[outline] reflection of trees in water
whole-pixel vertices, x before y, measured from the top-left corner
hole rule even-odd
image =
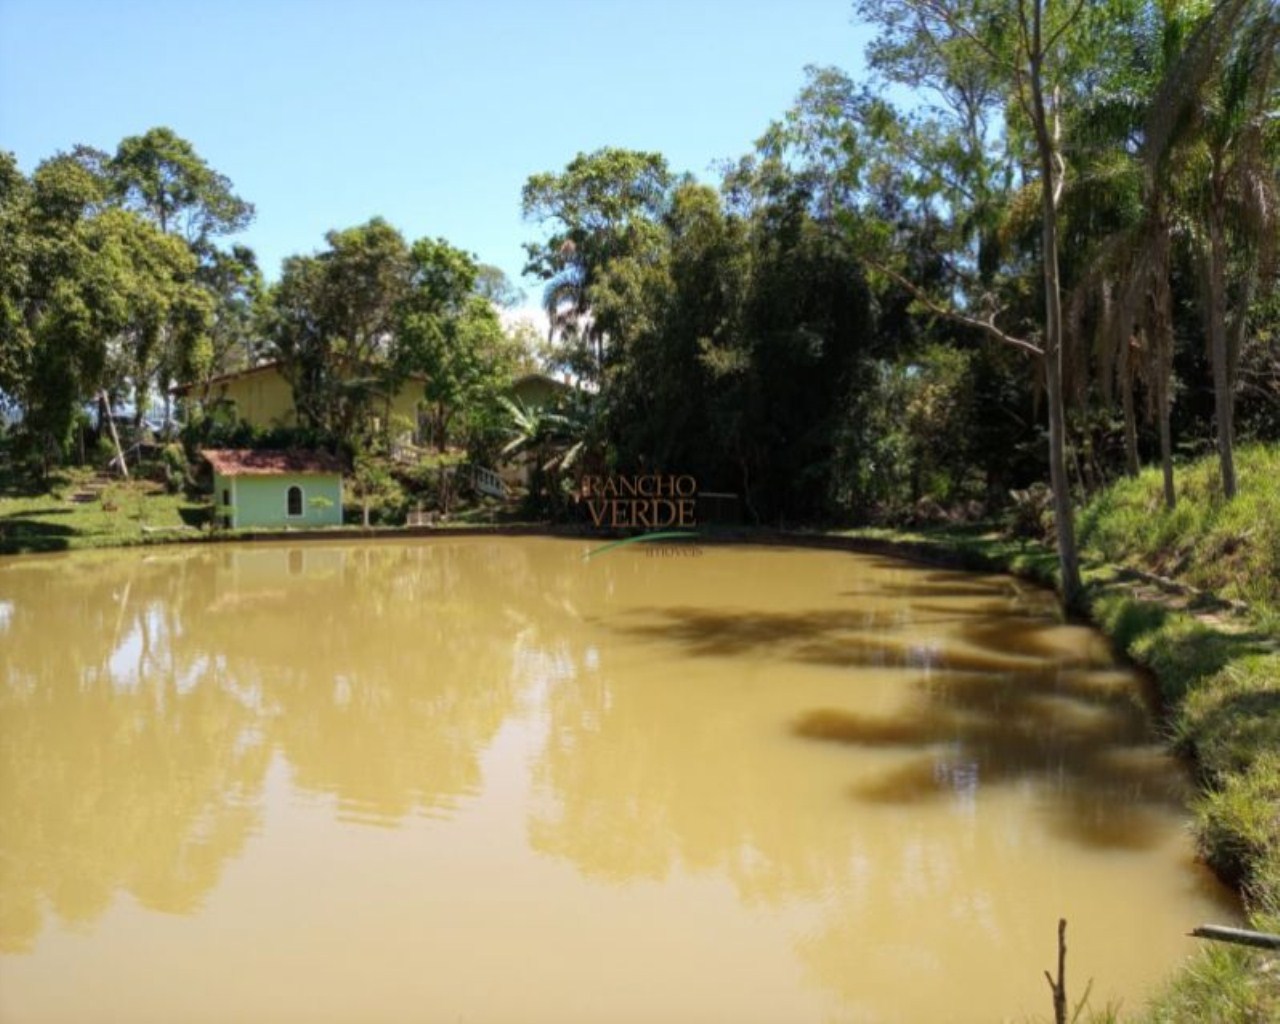
[[[1056,622],[1010,590],[1009,581],[920,570],[897,575],[864,593],[846,591],[823,608],[770,607],[766,590],[758,612],[697,605],[632,609],[608,622],[624,646],[610,649],[603,667],[550,694],[550,731],[537,778],[550,798],[529,823],[535,848],[569,859],[592,877],[660,879],[676,868],[723,870],[745,897],[777,902],[849,884],[851,863],[872,864],[898,848],[873,852],[858,827],[861,815],[942,803],[951,813],[969,815],[982,788],[1038,785],[1038,813],[1009,824],[1031,835],[1044,829],[1090,849],[1147,849],[1165,833],[1170,810],[1180,808],[1181,779],[1158,749],[1132,675],[1113,667],[1104,642],[1089,630]],[[843,746],[877,752],[879,759],[828,781],[850,795],[849,815],[811,812],[813,774],[777,777],[777,761],[759,756],[760,747],[789,736],[837,751]],[[805,707],[787,696],[788,681],[826,675],[855,684],[847,668],[898,675],[909,707],[882,718],[858,711],[858,693],[832,685],[830,707]],[[770,680],[749,697],[775,710],[777,734],[754,735],[731,682],[748,674]],[[628,658],[666,658],[650,677],[617,662],[624,649]],[[1014,842],[987,850],[986,868],[1024,856]],[[839,773],[840,758],[826,760]]]
[[[677,870],[724,873],[744,899],[778,906],[831,899],[838,913],[799,944],[801,954],[824,983],[856,1001],[875,988],[874,977],[902,979],[889,963],[920,943],[912,904],[932,907],[944,932],[953,918],[957,963],[1021,913],[1018,895],[999,882],[1026,873],[1028,850],[1045,849],[1046,834],[1077,844],[1083,852],[1147,849],[1170,837],[1170,812],[1180,810],[1182,779],[1158,748],[1132,674],[1115,668],[1100,636],[1056,621],[1006,593],[1008,584],[969,576],[958,595],[951,574],[898,571],[908,583],[885,582],[871,602],[852,592],[808,610],[764,597],[752,611],[692,603],[630,610],[607,621],[621,644],[607,647],[600,668],[549,694],[549,735],[536,775],[545,799],[532,813],[528,831],[534,848],[567,859],[588,875],[611,880],[660,879]],[[815,797],[813,759],[791,773],[782,760],[761,756],[763,746],[800,742],[825,765],[825,786],[848,795],[846,815]],[[1032,785],[1037,798],[998,820],[974,821],[975,799],[984,789],[1025,790]],[[860,707],[860,681],[897,676],[906,707],[878,717]],[[739,710],[747,693],[775,722],[772,734]],[[1037,937],[1005,933],[998,938],[1011,953]],[[947,815],[944,823],[920,820],[927,804]],[[646,656],[656,667],[650,672],[636,667]],[[844,761],[842,748],[861,755]]]
[[[1182,805],[1182,782],[1159,751],[1134,674],[1115,668],[1103,638],[1085,627],[1065,625],[1007,598],[1004,582],[946,572],[920,571],[908,583],[881,582],[872,602],[833,602],[831,607],[741,612],[695,607],[652,609],[617,626],[626,636],[693,656],[693,664],[714,659],[733,672],[733,664],[768,662],[826,669],[902,673],[901,690],[913,696],[911,707],[884,717],[840,706],[810,708],[787,719],[793,735],[815,741],[899,753],[889,768],[871,777],[851,780],[850,794],[864,803],[907,804],[973,793],[977,788],[1039,780],[1052,794],[1052,826],[1079,843],[1144,847],[1163,812]],[[846,591],[845,599],[866,596]]]
[[[122,889],[150,908],[184,914],[198,908],[257,827],[264,774],[274,751],[284,753],[298,785],[336,797],[342,815],[392,825],[414,810],[446,811],[480,786],[479,756],[516,702],[511,636],[545,614],[550,596],[533,583],[537,576],[519,545],[492,545],[465,554],[447,544],[387,545],[352,548],[254,546],[149,555],[111,553],[21,563],[0,574],[0,600],[6,601],[0,692],[0,949],[29,949],[39,931],[46,906],[64,921],[91,922]]]
[[[28,949],[40,929],[44,904],[66,922],[89,922],[108,906],[117,888],[129,892],[145,907],[173,913],[190,913],[215,883],[223,865],[241,849],[258,822],[255,804],[267,761],[265,747],[253,741],[258,711],[241,696],[218,684],[216,668],[208,658],[182,646],[182,604],[203,582],[185,562],[175,565],[118,559],[45,562],[7,569],[0,582],[13,609],[3,636],[5,655],[0,685],[0,950]]]
[[[846,823],[802,809],[807,781],[801,776],[779,781],[775,761],[762,757],[740,706],[718,681],[715,668],[692,665],[678,680],[629,675],[623,683],[616,680],[616,659],[604,653],[600,671],[581,670],[571,684],[555,687],[548,697],[550,729],[534,777],[545,798],[533,811],[529,826],[530,844],[537,850],[569,859],[586,875],[614,881],[665,879],[673,870],[724,871],[745,899],[778,902],[789,896],[814,894],[847,873],[848,857],[857,844]]]
[[[206,642],[225,653],[230,673],[261,688],[270,716],[269,733],[292,766],[297,786],[337,796],[342,814],[391,825],[413,811],[448,811],[480,784],[479,756],[514,706],[509,638],[493,629],[494,601],[504,595],[502,579],[518,573],[518,551],[499,551],[461,566],[456,550],[443,546],[370,545],[360,549],[307,549],[307,571],[282,583],[270,564],[282,551],[239,551],[230,577],[237,600],[253,604],[253,628],[245,635],[241,608],[228,607],[211,612],[203,626]],[[249,577],[264,581],[257,590],[242,581]]]

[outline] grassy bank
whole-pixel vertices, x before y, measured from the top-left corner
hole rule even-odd
[[[0,555],[53,552],[188,541],[245,539],[283,533],[283,529],[263,528],[209,532],[210,507],[208,499],[168,493],[163,485],[149,480],[105,481],[89,470],[72,469],[58,472],[47,489],[36,489],[0,475]],[[452,514],[435,529],[525,525],[513,514],[487,500],[457,502]],[[397,526],[364,527],[350,523],[346,526],[326,528],[325,534],[363,536],[404,532]]]
[[[75,471],[59,475],[47,491],[35,491],[12,484],[0,485],[0,554],[50,552],[99,547],[123,546],[197,536],[208,516],[208,506],[177,494],[167,494],[163,486],[148,481],[116,482],[102,487],[90,473]]]
[[[1082,547],[1091,561],[1119,563],[1247,604],[1232,615],[1205,609],[1193,598],[1183,607],[1115,579],[1094,581],[1090,596],[1092,615],[1126,653],[1154,671],[1167,707],[1170,736],[1178,750],[1192,757],[1203,788],[1194,806],[1196,842],[1202,857],[1225,878],[1240,886],[1254,928],[1280,932],[1280,628],[1280,446],[1243,448],[1238,454],[1239,493],[1233,502],[1223,502],[1216,458],[1203,459],[1177,474],[1179,506],[1171,512],[1162,506],[1159,476],[1152,471],[1114,486],[1085,508],[1080,520]],[[1155,1000],[1145,1016],[1149,1021],[1280,1021],[1280,955],[1222,947],[1204,950]]]
[[[1079,529],[1089,614],[1129,658],[1153,671],[1163,702],[1163,724],[1173,748],[1191,761],[1201,786],[1192,809],[1199,855],[1223,878],[1240,888],[1252,927],[1280,933],[1280,629],[1280,448],[1247,447],[1238,453],[1239,494],[1233,503],[1223,502],[1216,459],[1205,459],[1178,471],[1179,506],[1171,512],[1164,509],[1159,474],[1152,471],[1122,482],[1096,497],[1079,515]],[[1163,1024],[1250,1024],[1280,1020],[1280,954],[1211,944],[1192,959],[1135,1019]],[[1056,554],[1045,544],[1008,539],[992,532],[945,530],[903,534],[865,530],[859,538],[896,543],[921,555],[949,558],[974,567],[1002,568],[1049,583],[1056,581]]]
[[[1100,561],[1133,566],[1249,605],[1252,617],[1273,630],[1280,625],[1280,445],[1239,448],[1236,455],[1240,486],[1235,500],[1223,502],[1217,459],[1208,457],[1177,472],[1178,506],[1171,511],[1164,508],[1158,471],[1150,468],[1135,479],[1118,482],[1091,502],[1079,516],[1079,530],[1085,551]]]

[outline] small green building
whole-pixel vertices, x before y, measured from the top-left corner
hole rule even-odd
[[[213,470],[214,504],[230,528],[260,527],[294,527],[311,528],[342,524],[342,463],[337,457],[325,452],[295,450],[277,451],[228,449],[209,449],[201,453]]]

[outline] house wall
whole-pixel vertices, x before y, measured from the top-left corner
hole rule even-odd
[[[511,389],[513,398],[530,408],[552,406],[569,388],[552,379],[537,375],[522,378]]]
[[[392,398],[390,411],[393,434],[400,434],[399,428],[407,424],[407,428],[414,440],[419,439],[419,405],[423,398],[424,386],[420,380],[410,380],[404,384],[396,395]],[[397,419],[401,419],[402,423],[397,423]]]
[[[272,368],[246,374],[220,382],[213,387],[210,397],[214,400],[234,400],[237,418],[259,429],[295,425],[296,419],[292,388],[286,378],[276,369]]]
[[[258,429],[295,426],[297,422],[292,386],[280,371],[273,367],[243,374],[215,384],[210,391],[210,402],[231,401],[235,403],[236,418]],[[412,436],[418,437],[418,406],[423,394],[423,382],[419,379],[406,382],[390,402],[390,412],[393,417],[403,417]]]
[[[285,526],[312,527],[342,525],[342,478],[336,474],[300,474],[224,477],[214,473],[215,506],[222,504],[224,490],[229,491],[234,511],[231,524],[234,528],[261,526],[281,527]],[[303,489],[303,515],[295,517],[287,516],[287,494],[289,487],[297,485]],[[312,507],[311,500],[318,497],[326,498],[330,504],[324,508]]]

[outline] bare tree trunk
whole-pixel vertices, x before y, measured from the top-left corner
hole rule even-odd
[[[1209,340],[1214,392],[1217,444],[1220,459],[1224,498],[1233,499],[1237,490],[1233,450],[1233,405],[1232,384],[1229,373],[1226,329],[1225,274],[1226,259],[1222,207],[1215,201],[1209,217],[1210,248],[1209,257]],[[1218,191],[1218,184],[1215,180],[1214,191]]]
[[[1173,367],[1172,363],[1173,341],[1172,302],[1168,270],[1169,232],[1162,226],[1152,282],[1152,300],[1153,306],[1151,339],[1153,347],[1152,357],[1154,362],[1156,402],[1159,429],[1164,502],[1167,509],[1172,510],[1176,507],[1176,494],[1172,458],[1171,418]]]
[[[1065,422],[1061,373],[1061,353],[1055,342],[1046,353],[1046,376],[1049,407],[1050,442],[1050,485],[1053,492],[1055,528],[1064,603],[1072,609],[1078,605],[1082,590],[1075,537],[1073,516],[1065,452]],[[1056,279],[1056,260],[1053,274]]]
[[[1122,402],[1124,418],[1124,427],[1126,462],[1126,472],[1129,477],[1136,477],[1140,469],[1137,445],[1137,433],[1132,378],[1126,370],[1121,383]]]
[[[1172,510],[1176,508],[1176,493],[1173,469],[1170,414],[1169,378],[1161,371],[1157,383],[1157,398],[1164,502],[1167,509]]]
[[[1031,42],[1029,66],[1035,128],[1040,159],[1042,204],[1042,255],[1046,311],[1045,362],[1050,434],[1049,467],[1054,506],[1055,526],[1064,604],[1070,609],[1078,606],[1082,591],[1065,454],[1066,437],[1063,374],[1063,325],[1057,243],[1056,211],[1059,188],[1055,165],[1057,154],[1054,136],[1051,132],[1043,95],[1041,32],[1043,0],[1035,0],[1033,8],[1033,37]]]
[[[99,392],[100,414],[100,420],[105,418],[116,453],[116,461],[120,467],[121,473],[128,480],[129,475],[124,453],[121,447],[110,405],[110,401],[106,391]]]
[[[1126,304],[1126,320],[1118,331],[1119,339],[1117,358],[1117,375],[1120,389],[1123,414],[1126,464],[1126,474],[1130,477],[1136,477],[1140,469],[1137,442],[1137,431],[1133,381],[1133,355],[1132,351],[1135,336],[1131,329],[1131,317],[1127,316]]]

